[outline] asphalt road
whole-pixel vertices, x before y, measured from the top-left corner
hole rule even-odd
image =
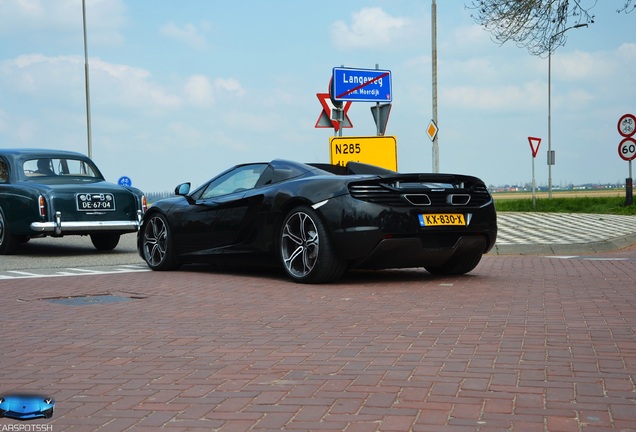
[[[97,251],[88,236],[70,236],[59,238],[46,237],[46,238],[33,239],[22,246],[16,255],[3,255],[0,259],[0,271],[15,270],[24,270],[49,268],[112,266],[126,264],[145,264],[136,251],[136,234],[126,234],[121,236],[120,243],[114,250],[109,252]]]

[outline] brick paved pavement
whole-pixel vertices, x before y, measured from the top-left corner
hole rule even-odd
[[[0,327],[0,394],[28,390],[53,396],[57,402],[53,420],[18,424],[46,424],[54,431],[306,431],[310,430],[357,431],[555,431],[636,431],[636,247],[591,258],[559,259],[537,256],[486,256],[476,271],[464,277],[440,278],[419,270],[351,273],[338,284],[318,286],[293,284],[277,273],[216,272],[200,269],[168,273],[148,272],[107,275],[1,280]],[[17,423],[3,418],[1,428]]]

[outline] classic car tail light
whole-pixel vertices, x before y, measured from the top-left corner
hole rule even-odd
[[[46,202],[43,196],[41,194],[39,197],[39,214],[41,217],[45,217],[46,215]]]
[[[147,211],[147,200],[145,195],[142,195],[141,202],[143,214],[144,213]]]

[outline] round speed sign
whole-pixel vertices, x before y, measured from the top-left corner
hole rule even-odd
[[[619,156],[626,161],[630,161],[636,158],[636,141],[631,138],[626,138],[621,141],[618,148]]]
[[[636,116],[629,114],[625,114],[619,119],[618,126],[618,131],[621,136],[626,137],[630,137],[636,133]]]

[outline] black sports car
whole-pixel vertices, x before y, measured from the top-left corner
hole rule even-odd
[[[171,270],[185,263],[205,262],[218,263],[273,263],[282,266],[290,277],[297,282],[316,283],[335,281],[348,269],[375,269],[421,267],[434,274],[455,275],[467,273],[475,268],[483,255],[495,245],[497,230],[496,214],[493,200],[484,183],[476,177],[450,174],[402,174],[371,165],[351,162],[344,166],[324,164],[306,164],[276,159],[269,163],[242,164],[225,171],[192,192],[188,182],[175,188],[176,197],[158,201],[145,213],[138,236],[138,251],[152,270]]]

